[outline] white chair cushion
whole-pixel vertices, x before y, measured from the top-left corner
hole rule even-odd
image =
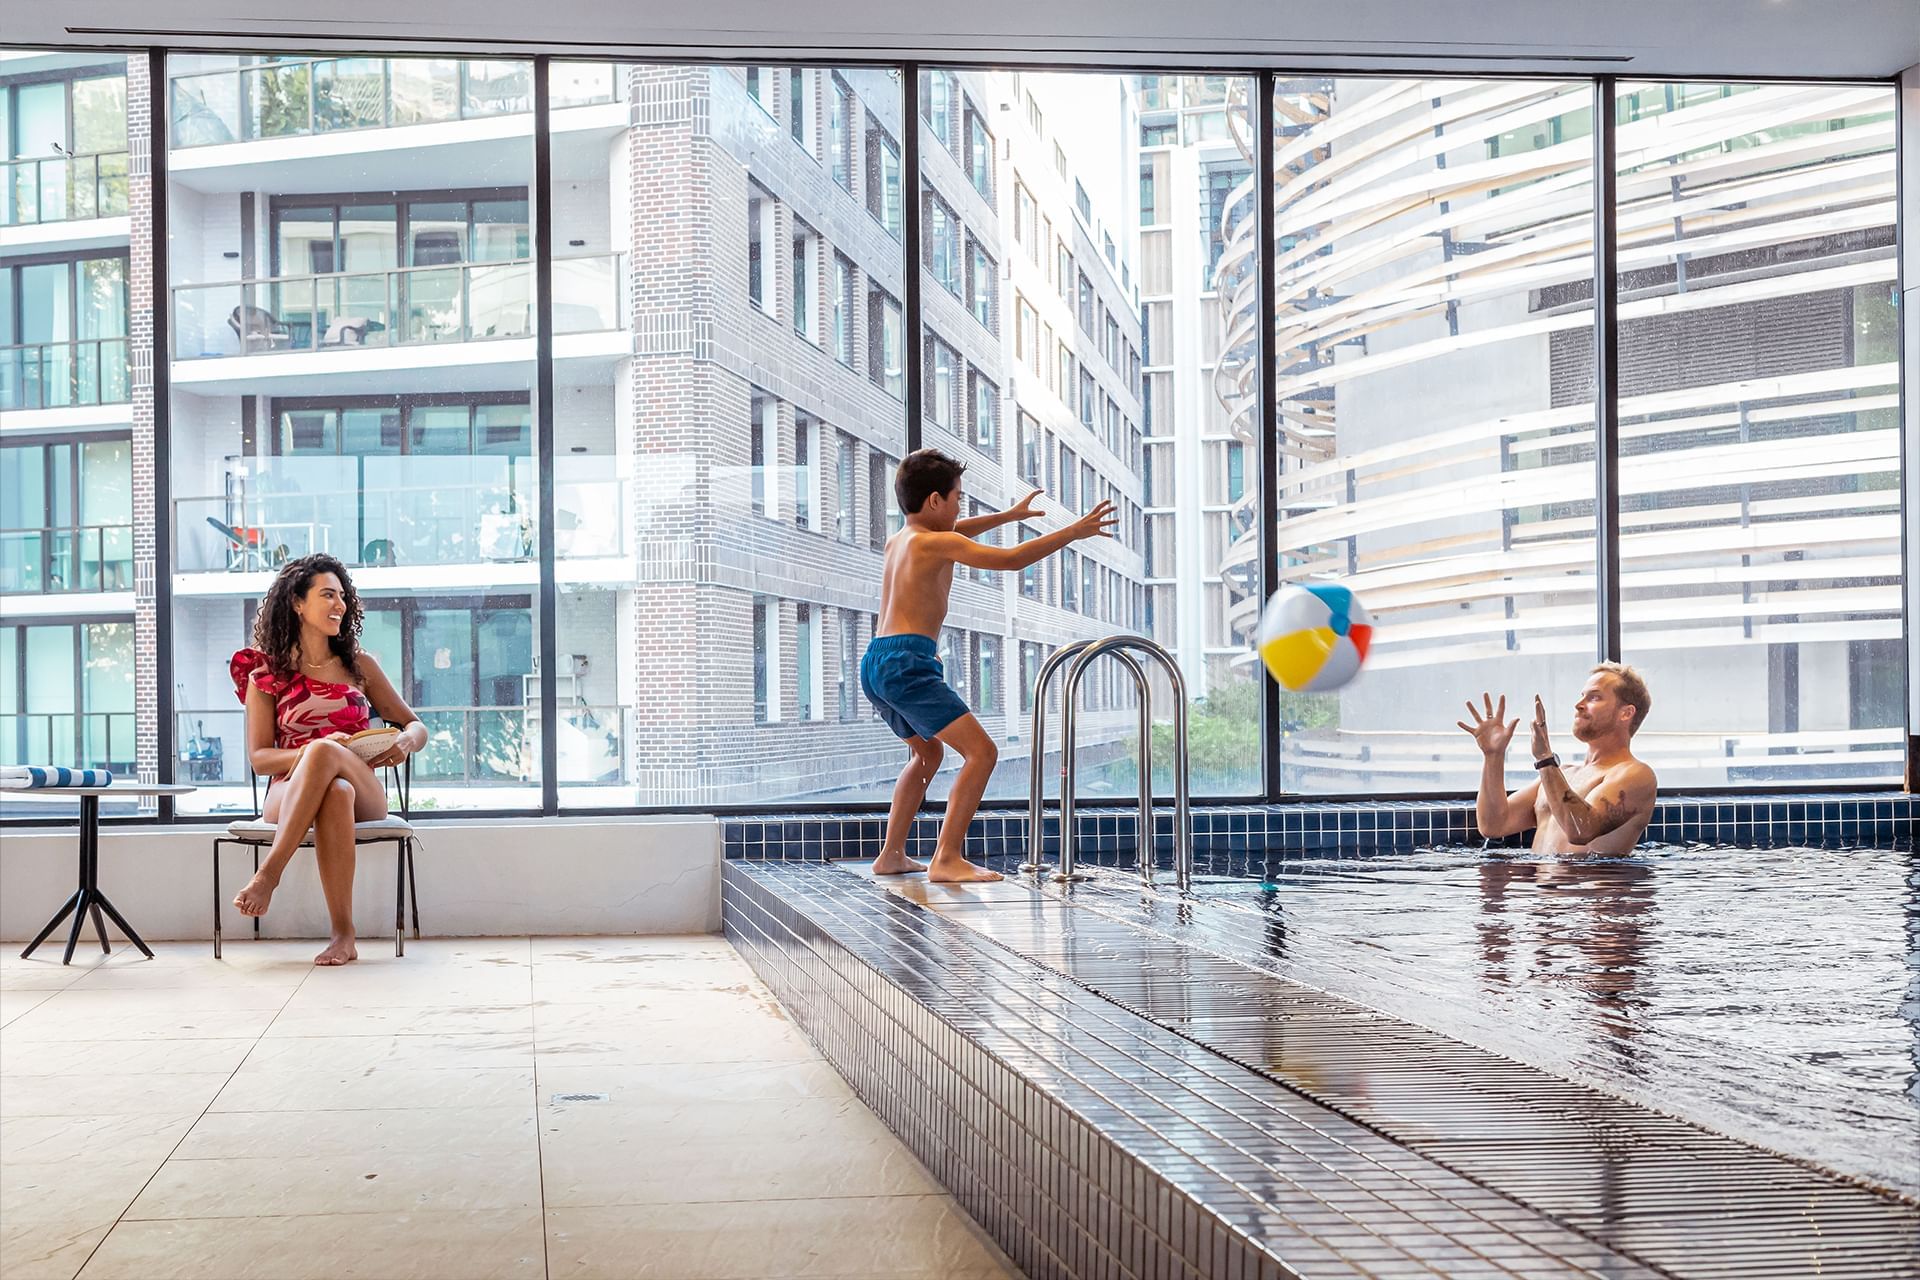
[[[355,843],[397,839],[414,834],[409,822],[397,816],[390,815],[385,818],[355,823]],[[249,818],[231,822],[228,829],[229,836],[236,840],[251,843],[270,844],[277,835],[277,826],[262,820]],[[302,847],[312,845],[312,838],[310,833]]]

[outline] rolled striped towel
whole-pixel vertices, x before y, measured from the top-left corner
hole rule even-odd
[[[72,788],[98,788],[112,785],[113,775],[105,769],[76,769],[54,766],[0,766],[0,790],[26,790]]]

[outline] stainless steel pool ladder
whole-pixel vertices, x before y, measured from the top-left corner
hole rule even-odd
[[[1144,884],[1153,884],[1155,837],[1152,784],[1152,692],[1150,680],[1131,651],[1144,652],[1165,670],[1174,693],[1175,765],[1174,845],[1176,884],[1182,891],[1190,887],[1193,863],[1192,828],[1188,786],[1189,760],[1185,683],[1177,664],[1166,649],[1145,637],[1125,634],[1072,643],[1055,651],[1044,663],[1035,682],[1031,743],[1029,853],[1020,870],[1033,874],[1043,870],[1044,773],[1047,689],[1055,673],[1072,660],[1062,696],[1061,807],[1060,864],[1052,878],[1059,883],[1086,878],[1077,868],[1077,834],[1074,821],[1077,693],[1086,672],[1096,658],[1111,654],[1132,674],[1139,696],[1139,866]]]

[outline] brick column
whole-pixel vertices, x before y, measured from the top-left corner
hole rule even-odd
[[[135,658],[136,771],[140,782],[158,781],[159,763],[156,529],[168,513],[158,510],[155,501],[155,360],[166,356],[154,351],[153,288],[157,269],[152,242],[154,202],[166,193],[154,191],[150,135],[150,78],[147,57],[135,52],[127,60],[128,195],[130,230],[128,273],[132,483],[135,584],[134,626]],[[149,811],[154,804],[149,798],[141,806]]]

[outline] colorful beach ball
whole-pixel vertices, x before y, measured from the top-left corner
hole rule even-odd
[[[1263,614],[1258,640],[1258,652],[1271,674],[1284,688],[1296,692],[1328,691],[1344,686],[1356,676],[1367,655],[1373,628],[1371,616],[1348,588],[1336,584],[1318,583],[1285,587],[1270,599]]]

